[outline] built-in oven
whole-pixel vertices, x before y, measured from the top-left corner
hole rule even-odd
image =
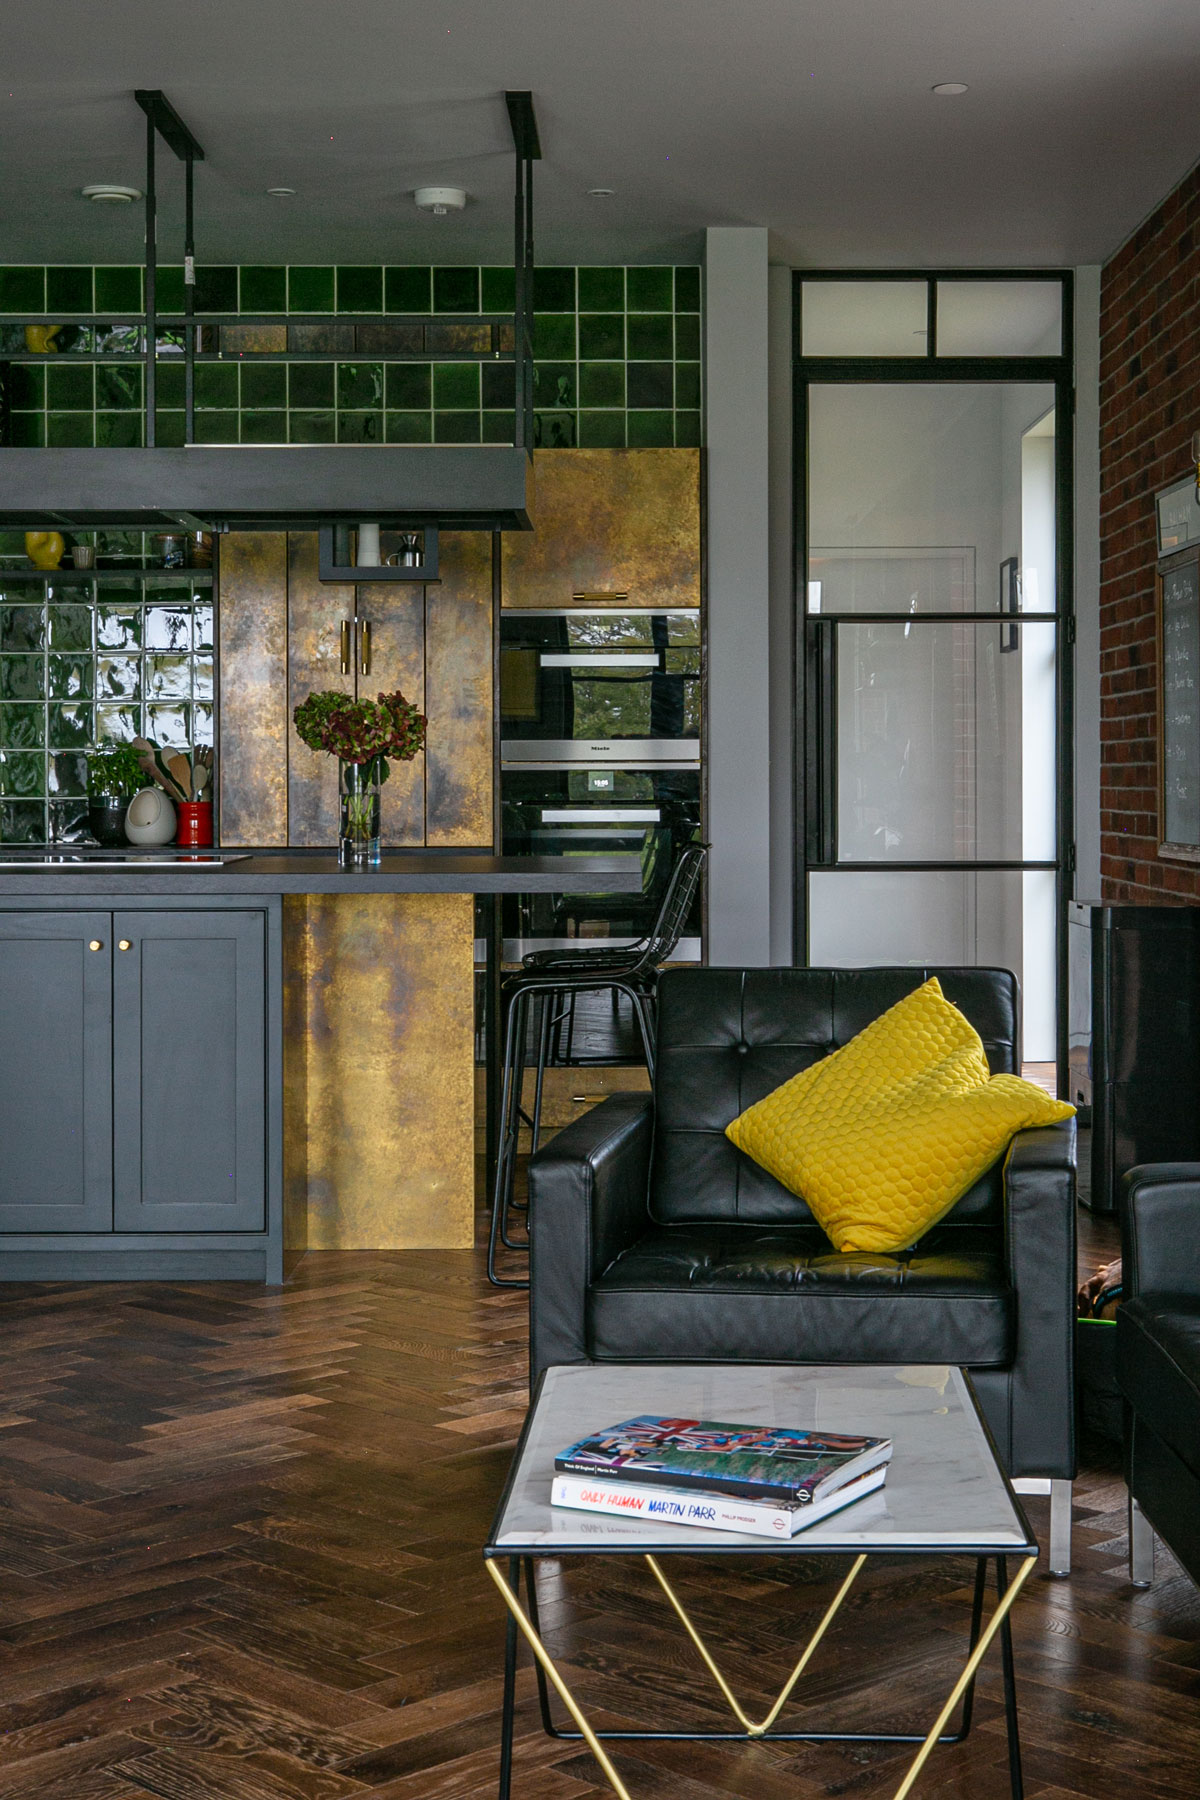
[[[552,610],[514,609],[501,614],[500,710],[502,846],[505,854],[624,855],[638,858],[642,876],[641,893],[600,895],[584,892],[510,897],[504,908],[505,960],[516,960],[529,949],[562,946],[583,936],[624,943],[640,937],[654,921],[676,849],[702,835],[701,780],[702,695],[700,615],[697,609],[578,607]],[[701,948],[699,901],[678,950],[682,959],[699,959]]]
[[[506,855],[626,855],[639,861],[641,890],[620,895],[580,892],[505,896],[503,912],[505,962],[516,962],[529,950],[565,946],[583,937],[617,943],[636,940],[652,926],[677,848],[702,837],[700,763],[647,762],[593,765],[523,762],[501,765],[502,852]],[[677,952],[678,960],[699,960],[701,952],[701,906],[697,897]]]
[[[502,615],[500,630],[501,761],[507,768],[526,763],[594,764],[599,763],[649,764],[661,762],[699,764],[701,732],[701,661],[700,616],[696,609],[576,608],[556,610],[509,610]]]

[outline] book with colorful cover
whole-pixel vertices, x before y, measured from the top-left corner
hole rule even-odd
[[[642,1415],[588,1435],[555,1457],[555,1473],[599,1477],[611,1481],[732,1495],[746,1499],[803,1506],[826,1496],[844,1483],[889,1460],[892,1447],[889,1438],[776,1426],[760,1426],[651,1415]]]
[[[788,1539],[831,1514],[882,1488],[887,1473],[886,1464],[879,1464],[808,1505],[766,1503],[727,1495],[570,1475],[553,1476],[550,1505],[559,1508],[597,1512],[639,1519],[659,1525],[682,1525],[777,1539]]]

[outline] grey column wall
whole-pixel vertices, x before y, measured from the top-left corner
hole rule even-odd
[[[793,963],[793,900],[795,889],[794,831],[795,775],[793,760],[795,735],[794,494],[793,457],[792,270],[774,265],[768,272],[770,490],[769,494],[769,689],[771,760],[770,787],[770,962],[779,967]]]
[[[768,348],[768,257],[766,229],[722,227],[705,232],[705,386],[708,504],[708,734],[709,756],[709,960],[715,964],[766,965],[771,961],[770,656]]]
[[[1075,828],[1076,852],[1075,897],[1086,901],[1100,898],[1100,686],[1099,349],[1100,266],[1088,265],[1075,269],[1075,352],[1076,408],[1074,430],[1074,521],[1076,636],[1075,655]]]

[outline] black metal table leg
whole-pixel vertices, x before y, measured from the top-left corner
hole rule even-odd
[[[512,1612],[506,1608],[506,1627],[501,1742],[498,1800],[510,1800],[514,1730],[516,1665],[517,1659],[517,1624]],[[520,1567],[518,1558],[510,1558],[508,1569],[509,1582],[515,1593],[519,1593]]]
[[[1014,1658],[1011,1630],[1011,1615],[1006,1615],[1000,1629],[1010,1782],[1012,1800],[1022,1800],[1024,1794],[1018,1719]],[[1002,1598],[1008,1586],[1007,1557],[997,1556],[997,1595]]]

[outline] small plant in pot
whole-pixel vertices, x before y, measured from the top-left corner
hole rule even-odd
[[[102,744],[87,754],[88,788],[88,823],[90,831],[100,845],[110,847],[125,844],[124,820],[130,799],[147,783],[137,752],[131,744],[119,742]]]

